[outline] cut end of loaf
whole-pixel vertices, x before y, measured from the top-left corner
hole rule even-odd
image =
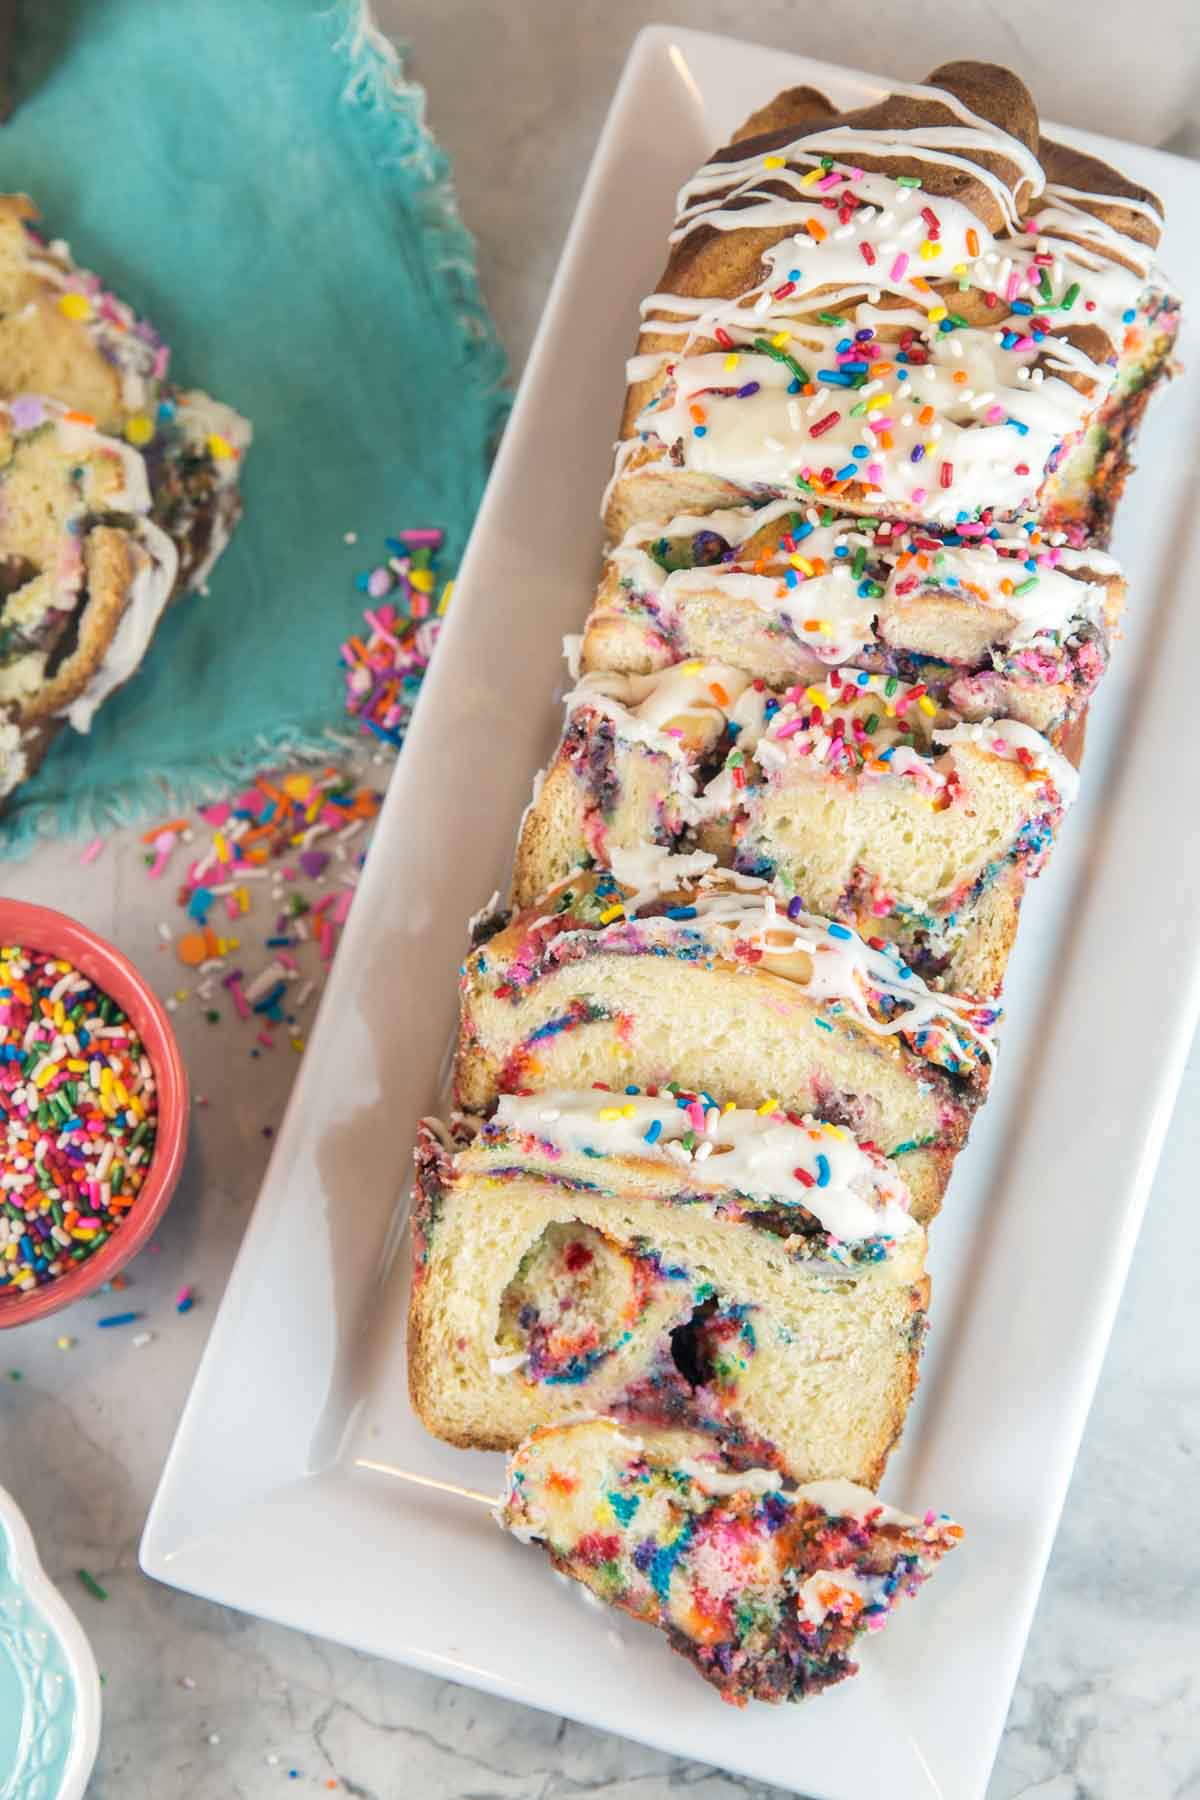
[[[802,1700],[857,1672],[851,1654],[859,1638],[882,1627],[901,1597],[913,1594],[963,1534],[946,1514],[912,1518],[878,1501],[873,1494],[844,1481],[785,1487],[773,1471],[736,1465],[698,1436],[631,1429],[607,1418],[540,1432],[519,1448],[509,1466],[499,1522],[523,1540],[543,1543],[556,1567],[635,1619],[658,1627],[726,1701],[740,1707],[752,1699],[773,1703]]]

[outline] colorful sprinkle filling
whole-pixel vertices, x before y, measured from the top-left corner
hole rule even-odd
[[[0,1287],[28,1291],[52,1281],[95,1253],[118,1229],[137,1200],[153,1156],[157,1124],[156,1082],[144,1046],[122,1008],[69,962],[16,946],[0,946]]]

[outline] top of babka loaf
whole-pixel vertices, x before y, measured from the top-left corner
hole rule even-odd
[[[709,504],[782,490],[836,495],[851,510],[883,505],[903,516],[953,523],[993,511],[1005,517],[1034,502],[1049,468],[1078,437],[1113,385],[1124,329],[1149,276],[1163,221],[1156,197],[1095,160],[1047,142],[1052,181],[1040,161],[1036,112],[1020,81],[991,65],[956,63],[935,71],[925,86],[897,86],[874,106],[838,115],[808,90],[782,97],[766,131],[720,150],[681,191],[668,268],[644,307],[640,354],[634,358],[609,520],[614,532],[660,513],[672,487],[683,502],[698,497],[687,473],[716,483]],[[629,461],[640,444],[671,463],[653,483]]]

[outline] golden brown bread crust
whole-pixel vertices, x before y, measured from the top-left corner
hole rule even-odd
[[[1161,235],[1161,226],[1140,210],[1140,206],[1152,206],[1161,217],[1163,204],[1154,192],[1136,183],[1103,161],[1077,149],[1040,137],[1038,153],[1048,183],[1078,190],[1084,194],[1098,196],[1095,202],[1080,198],[1075,203],[1116,230],[1151,249],[1157,248]],[[1045,206],[1053,203],[1053,197],[1043,195],[1031,203],[1030,212],[1034,216]],[[1122,198],[1140,203],[1139,208],[1122,207],[1119,203]]]
[[[798,125],[817,130],[824,126],[865,130],[909,131],[928,126],[951,126],[961,123],[952,109],[933,97],[891,93],[869,106],[842,113],[819,110],[829,104],[815,89],[793,89],[753,117],[757,120],[784,101],[781,123],[757,137],[749,137],[746,125],[732,142],[715,153],[714,161],[737,161],[753,153],[767,155],[787,148]],[[971,110],[1036,152],[1038,141],[1038,116],[1032,96],[1015,74],[999,65],[964,61],[943,64],[926,78],[926,84],[949,92]],[[935,162],[921,164],[923,190],[932,196],[959,198],[992,230],[1001,231],[1005,222],[992,192],[966,170]],[[955,153],[979,165],[1010,187],[1019,206],[1030,191],[1019,164],[999,151],[971,146]],[[911,159],[900,154],[875,156],[854,150],[855,165],[894,176],[912,172]],[[789,96],[806,96],[793,104]]]
[[[882,1433],[878,1455],[866,1484],[876,1490],[883,1478],[889,1456],[901,1439],[908,1408],[919,1382],[921,1357],[924,1349],[925,1330],[931,1295],[931,1277],[926,1273],[912,1287],[912,1344],[908,1367],[909,1380],[902,1404],[897,1404],[888,1423],[888,1434],[885,1441]]]
[[[801,126],[812,127],[836,119],[836,109],[824,94],[811,86],[799,86],[784,90],[749,116],[729,140],[732,145]]]
[[[473,1448],[503,1450],[508,1447],[503,1443],[484,1443],[471,1439],[464,1433],[452,1433],[434,1410],[432,1397],[436,1390],[430,1374],[432,1357],[427,1353],[424,1311],[416,1302],[416,1289],[414,1284],[413,1300],[409,1307],[407,1325],[407,1354],[409,1398],[414,1410],[430,1434],[459,1448]]]
[[[510,902],[516,909],[529,905],[537,895],[567,876],[571,872],[559,850],[563,835],[559,822],[570,814],[572,800],[572,773],[557,756],[546,774],[536,801],[532,803],[523,819],[514,860]],[[551,871],[551,880],[544,880],[543,875]]]
[[[785,151],[795,140],[797,129],[817,131],[821,126],[901,130],[956,123],[952,110],[935,100],[892,94],[870,107],[835,115],[815,89],[791,89],[754,117],[713,159],[716,164]],[[792,232],[792,225],[721,231],[700,223],[675,245],[655,292],[687,298],[732,297],[750,290],[760,278],[762,256]],[[1037,117],[1030,94],[1013,74],[991,64],[955,63],[933,72],[928,81],[955,94],[970,108],[1035,150],[1037,142]],[[966,168],[897,154],[873,156],[854,149],[855,165],[892,176],[919,172],[927,195],[950,197],[963,203],[992,231],[1001,231],[1006,223],[992,189]],[[977,163],[1008,186],[1018,207],[1028,197],[1029,187],[1016,163],[988,149],[963,149],[960,161]],[[619,435],[627,440],[635,434],[637,418],[661,386],[661,376],[651,376],[628,387]],[[960,291],[954,282],[955,309],[969,324],[989,324],[990,312],[981,290]],[[665,332],[643,331],[638,351],[649,355],[678,348],[678,341]],[[824,288],[814,288],[797,320],[820,312]],[[789,197],[790,190],[780,181],[768,179],[756,183],[757,192]],[[770,115],[778,107],[773,128],[750,138],[747,126]],[[907,309],[907,301],[885,292],[877,303],[882,311]],[[688,347],[697,355],[718,348],[716,340],[699,334]],[[1094,331],[1095,345],[1080,344],[1093,356],[1104,355],[1103,335]],[[734,199],[729,203],[733,211],[751,202]],[[664,309],[663,319],[678,317]]]
[[[105,358],[87,330],[60,309],[58,294],[31,268],[16,280],[8,296],[9,305],[0,317],[0,395],[7,397],[24,392],[35,392],[91,415],[101,431],[120,433],[126,416],[119,370]],[[4,194],[0,196],[0,258],[16,263],[25,256],[25,226],[41,216],[33,202],[23,194]]]

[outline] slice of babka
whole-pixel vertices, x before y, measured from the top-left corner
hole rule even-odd
[[[709,1093],[592,1089],[501,1097],[495,1116],[478,1131],[461,1120],[454,1132],[426,1120],[418,1144],[409,1366],[412,1403],[431,1432],[467,1448],[510,1449],[535,1426],[599,1410],[695,1428],[801,1479],[837,1474],[874,1484],[900,1431],[916,1375],[928,1296],[924,1267],[925,1233],[909,1211],[909,1194],[895,1167],[844,1128],[765,1103],[754,1109],[720,1109]]]
[[[871,947],[850,926],[806,914],[797,901],[782,906],[764,882],[715,869],[711,854],[676,857],[649,846],[638,852],[614,852],[614,872],[583,871],[502,926],[471,953],[463,969],[455,1096],[462,1111],[485,1115],[502,1093],[608,1085],[705,1087],[719,1105],[753,1107],[772,1097],[782,1109],[844,1125],[886,1155],[897,1158],[921,1223],[934,1214],[992,1067],[997,1007],[931,991],[887,946]]]
[[[1026,214],[1044,188],[1033,102],[1016,77],[991,65],[959,63],[934,71],[926,87],[899,87],[875,106],[851,114],[799,117],[717,154],[682,191],[668,266],[657,292],[644,303],[640,354],[634,358],[606,518],[614,540],[635,524],[789,496],[835,502],[840,511],[955,525],[990,515],[1009,520],[1037,503],[1049,471],[1079,438],[1112,388],[1123,310],[1136,304],[1143,282],[1136,269],[1096,258],[1047,217],[1039,231],[1054,240],[1051,252],[1024,230]]]
[[[835,671],[828,680],[778,697],[750,688],[739,701],[733,721],[741,727],[724,768],[692,808],[697,842],[727,865],[774,882],[786,902],[798,895],[806,910],[853,924],[867,939],[886,938],[910,967],[933,985],[978,998],[998,994],[1015,937],[1025,883],[1044,868],[1065,809],[1078,791],[1077,769],[1034,729],[1010,719],[967,724],[938,709],[923,688],[860,672],[841,676]]]
[[[825,678],[831,668],[849,666],[921,684],[934,699],[966,719],[1012,716],[1058,742],[1082,716],[1108,661],[1126,586],[1116,562],[1103,551],[1056,542],[1032,517],[1004,527],[984,521],[947,528],[847,515],[799,498],[633,526],[609,553],[582,642],[583,669],[645,675],[691,659],[723,661],[779,688]]]

